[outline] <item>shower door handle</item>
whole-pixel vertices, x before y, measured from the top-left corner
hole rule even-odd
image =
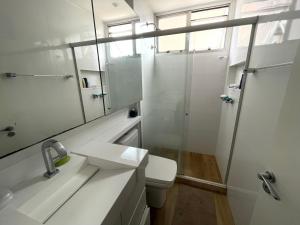
[[[0,130],[0,132],[4,132],[8,134],[7,135],[8,137],[12,137],[16,135],[16,132],[13,130],[16,129],[12,126],[8,126]]]
[[[258,178],[263,181],[262,185],[265,192],[271,195],[274,199],[279,201],[280,199],[280,198],[277,192],[273,187],[273,182],[274,184],[276,180],[274,174],[271,172],[267,171],[264,173],[258,173]]]
[[[92,96],[94,99],[98,98],[102,98],[106,95],[108,94],[104,93],[103,94],[101,93],[99,94],[92,94]]]

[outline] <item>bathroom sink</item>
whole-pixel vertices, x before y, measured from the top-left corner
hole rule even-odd
[[[79,157],[77,156],[73,156],[70,161],[70,164],[65,166],[60,169],[61,171],[55,176],[49,179],[44,179],[36,184],[30,186],[31,193],[33,189],[36,191],[29,199],[19,206],[17,210],[22,213],[31,218],[41,223],[45,223],[51,216],[75,194],[82,187],[86,184],[88,180],[96,174],[99,170],[99,168],[95,166],[89,165],[86,158]]]

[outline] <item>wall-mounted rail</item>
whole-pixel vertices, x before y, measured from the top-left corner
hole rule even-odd
[[[249,68],[247,72],[250,73],[254,73],[258,71],[259,70],[267,69],[271,68],[275,68],[287,66],[293,65],[294,62],[290,61],[291,62],[288,62],[276,64],[264,66],[261,67]]]
[[[8,126],[0,130],[0,134],[2,132],[7,133],[8,138],[9,137],[12,137],[16,135],[15,128],[14,126]]]
[[[220,28],[234,27],[246,25],[251,25],[259,23],[264,23],[281,20],[285,20],[300,19],[300,10],[294,10],[296,11],[291,11],[274,14],[268,15],[257,16],[244,18],[235,19],[212,23],[193,26],[189,26],[185,27],[169,29],[165,30],[157,30],[138,34],[116,37],[112,37],[100,38],[93,40],[88,40],[86,41],[69,43],[70,47],[74,48],[77,47],[87,46],[99,44],[103,43],[107,43],[125,40],[139,39],[156,37],[176,34],[183,33],[188,33],[192,32],[208,30]]]
[[[73,77],[73,75],[56,75],[52,74],[54,75],[48,74],[43,75],[33,74],[20,74],[9,72],[5,73],[0,74],[4,76],[7,78],[25,77],[57,77],[61,78],[68,79]]]

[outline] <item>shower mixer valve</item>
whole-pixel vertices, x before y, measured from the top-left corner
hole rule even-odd
[[[227,95],[224,94],[220,96],[221,100],[225,102],[225,103],[229,103],[233,104],[234,102],[234,100],[230,97]]]
[[[0,130],[0,132],[6,133],[8,137],[12,137],[16,135],[15,128],[12,126],[8,126]]]

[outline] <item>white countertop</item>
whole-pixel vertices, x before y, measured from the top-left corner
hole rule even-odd
[[[87,157],[89,160],[90,164],[95,165],[99,165],[103,168],[107,169],[126,168],[137,168],[141,163],[147,154],[147,150],[131,147],[108,143],[104,143],[98,140],[94,140],[82,146],[71,152],[77,154]]]
[[[72,156],[73,160],[83,158],[87,158],[89,164],[100,167],[100,171],[95,174],[82,188],[57,211],[56,211],[45,224],[65,225],[69,224],[76,225],[98,225],[103,222],[122,192],[125,186],[133,176],[135,169],[141,165],[146,166],[147,158],[147,150],[118,145],[111,144],[136,125],[141,121],[141,117],[128,118],[124,111],[107,117],[99,119],[53,138],[60,141],[74,154],[78,154],[78,157]],[[27,156],[15,164],[0,171],[0,184],[5,183],[7,186],[15,191],[15,196],[14,203],[0,211],[0,224],[11,225],[36,225],[41,223],[25,215],[18,211],[18,207],[27,201],[29,197],[37,193],[44,188],[42,175],[45,170],[40,151],[41,143],[33,146],[28,150],[34,154],[24,153],[19,153]],[[11,158],[4,161],[0,161],[7,165],[12,162]]]
[[[135,170],[126,170],[105,170],[101,171],[97,174],[84,186],[80,189],[76,195],[63,205],[63,207],[50,218],[45,224],[48,225],[98,225],[103,223],[113,206],[118,207],[114,204],[121,195],[121,193],[130,179],[134,178],[134,174]]]
[[[116,202],[120,197],[127,183],[132,179],[136,178],[135,173],[135,169],[116,169],[112,170],[101,170],[86,183],[75,195],[66,202],[44,223],[36,220],[25,215],[17,209],[13,207],[8,207],[0,211],[0,225],[40,225],[44,224],[51,225],[95,225],[104,224],[103,221],[114,219],[114,216],[107,217],[112,209],[120,207]]]
[[[81,126],[59,135],[52,138],[56,139],[62,142],[65,146],[65,147],[71,151],[76,149],[77,147],[87,143],[94,139],[96,139],[105,143],[113,143],[129,130],[138,124],[141,120],[141,115],[134,118],[128,118],[128,110],[122,110],[112,114],[95,120]],[[42,142],[16,153],[6,157],[0,160],[0,182],[3,178],[2,173],[3,170],[7,170],[10,166],[18,163],[22,163],[24,159],[40,153]],[[21,174],[20,178],[26,176],[26,174]],[[9,182],[6,179],[6,183],[8,182],[9,187],[11,182]]]
[[[138,124],[141,120],[141,115],[133,118],[128,118],[128,114],[127,110],[125,111],[121,111],[116,113],[99,119],[72,130],[68,132],[57,136],[56,138],[72,151],[74,149],[95,139],[96,139],[100,142],[107,143],[112,143],[119,139],[123,135],[132,128]]]

